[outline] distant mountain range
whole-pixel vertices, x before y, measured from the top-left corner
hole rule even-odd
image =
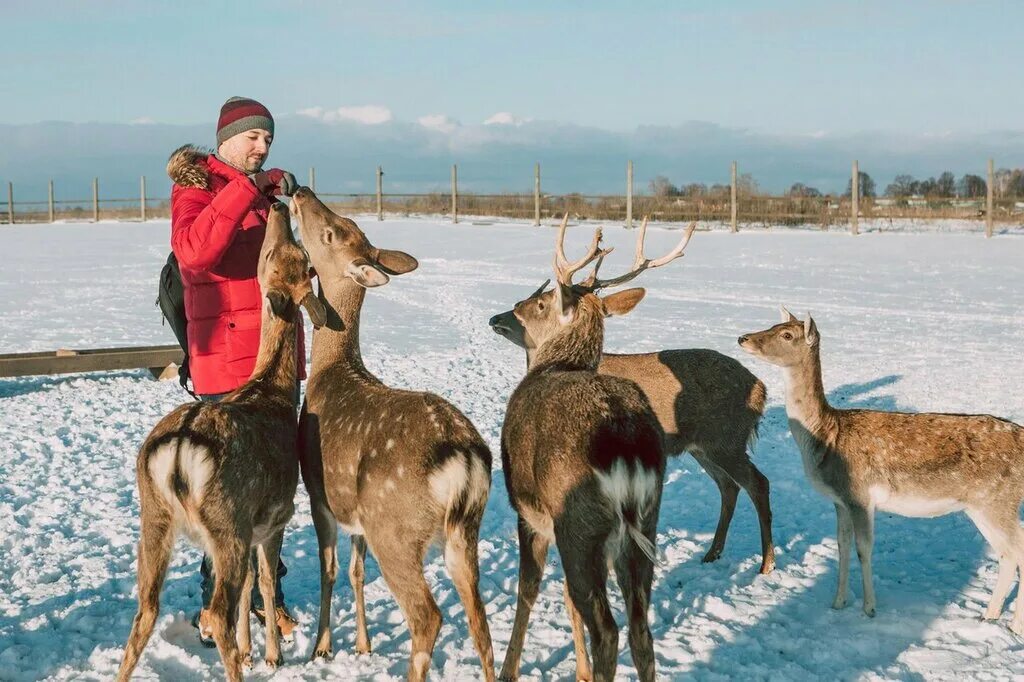
[[[295,115],[280,117],[269,165],[290,169],[305,183],[311,166],[316,168],[318,190],[343,193],[373,192],[376,166],[383,165],[385,193],[448,191],[451,163],[459,164],[460,190],[468,192],[532,192],[534,162],[540,162],[544,192],[623,193],[627,158],[635,162],[635,191],[646,192],[650,180],[661,174],[677,185],[727,183],[732,159],[766,191],[781,192],[798,181],[827,193],[844,191],[853,158],[874,178],[880,191],[901,172],[925,178],[947,171],[984,175],[988,157],[995,157],[997,167],[1024,167],[1024,130],[974,134],[915,135],[887,133],[780,135],[693,121],[675,126],[642,126],[630,132],[612,131],[564,123],[497,117],[486,124],[464,125],[439,117],[410,122],[391,120],[376,125]],[[44,122],[24,125],[0,124],[0,183],[14,182],[16,200],[44,200],[48,179],[54,179],[58,199],[89,199],[92,177],[100,177],[100,197],[137,197],[140,175],[147,176],[149,197],[167,197],[170,188],[163,166],[171,151],[184,143],[213,144],[214,125],[127,124]]]

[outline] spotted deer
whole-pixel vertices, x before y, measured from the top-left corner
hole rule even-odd
[[[650,353],[634,354],[602,353],[598,368],[599,373],[631,380],[644,391],[664,431],[666,456],[689,452],[717,485],[721,500],[719,518],[712,542],[702,561],[713,562],[722,556],[740,488],[746,491],[753,503],[759,521],[762,559],[759,573],[770,574],[775,565],[768,480],[749,458],[748,447],[756,438],[758,425],[765,407],[766,391],[764,384],[738,361],[713,349],[669,349]],[[489,324],[495,332],[525,350],[528,357],[535,350],[526,346],[525,329],[510,309],[492,317]],[[534,299],[545,293],[549,279],[526,300]],[[647,225],[645,217],[638,238],[642,244]]]
[[[618,661],[618,628],[610,610],[606,590],[609,566],[613,567],[626,604],[630,650],[640,680],[655,679],[654,649],[647,616],[653,577],[656,533],[665,468],[662,429],[647,397],[633,381],[597,373],[602,350],[605,316],[627,314],[644,297],[644,289],[628,289],[599,298],[596,291],[629,281],[644,270],[664,265],[682,254],[692,229],[672,252],[654,261],[643,258],[641,244],[632,270],[619,277],[603,281],[596,277],[606,251],[600,248],[601,230],[596,231],[588,253],[572,264],[564,255],[565,219],[555,241],[555,289],[519,302],[512,311],[522,328],[528,355],[527,373],[510,398],[501,437],[503,469],[510,501],[518,516],[520,563],[518,597],[512,635],[501,673],[501,680],[516,680],[530,613],[538,593],[549,545],[556,543],[565,574],[564,598],[573,632],[577,680],[613,680]],[[581,285],[573,284],[573,275],[596,260],[593,274]],[[586,647],[584,626],[590,635],[593,667]]]
[[[446,565],[463,604],[486,680],[494,680],[491,639],[478,586],[478,534],[490,487],[491,453],[473,425],[459,410],[435,394],[390,388],[364,367],[359,346],[360,313],[366,289],[386,285],[390,277],[415,270],[418,261],[404,252],[375,248],[352,220],[334,214],[305,186],[293,195],[291,206],[299,224],[303,243],[319,278],[321,299],[327,311],[327,324],[314,332],[311,369],[300,424],[303,481],[310,495],[321,560],[321,595],[318,636],[313,657],[331,656],[330,602],[338,566],[336,551],[338,523],[353,537],[349,574],[356,601],[356,652],[367,653],[371,648],[366,622],[363,589],[365,553],[368,545],[409,626],[412,642],[408,679],[425,680],[442,618],[422,572],[427,548],[436,541],[443,543]]]
[[[963,510],[999,555],[998,579],[984,617],[997,620],[1018,570],[1024,571],[1024,533],[1018,516],[1024,494],[1024,427],[987,415],[885,412],[865,409],[835,409],[826,400],[821,373],[820,336],[815,322],[809,315],[803,322],[782,308],[782,322],[766,330],[739,336],[739,345],[751,354],[783,368],[786,387],[786,408],[791,431],[800,451],[805,472],[813,487],[834,503],[838,521],[839,579],[833,609],[846,606],[851,546],[854,541],[863,572],[863,611],[869,616],[875,615],[876,601],[872,583],[873,518],[876,510],[912,517],[934,517]],[[1019,589],[1011,630],[1024,636],[1024,589]]]
[[[159,421],[141,447],[136,461],[141,523],[138,551],[138,608],[118,674],[118,680],[128,681],[154,628],[159,606],[159,596],[176,536],[183,531],[213,558],[215,585],[210,609],[212,633],[230,681],[240,680],[242,665],[252,665],[249,617],[253,572],[249,569],[251,548],[257,549],[261,593],[266,604],[274,604],[274,577],[284,529],[293,513],[299,470],[297,451],[297,344],[298,304],[304,305],[315,325],[325,322],[325,310],[313,293],[305,254],[292,238],[286,206],[276,203],[270,215],[256,273],[263,296],[259,349],[253,374],[247,383],[218,402],[195,402],[180,406]],[[266,664],[275,668],[281,661],[276,619],[266,618]]]

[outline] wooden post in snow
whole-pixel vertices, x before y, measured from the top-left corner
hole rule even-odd
[[[633,214],[632,209],[634,176],[633,161],[629,160],[627,164],[627,177],[626,200],[626,227],[630,230],[633,226]]]
[[[451,173],[451,208],[452,224],[458,224],[458,200],[457,177],[457,165],[453,163]]]
[[[534,226],[540,226],[541,210],[541,191],[540,168],[540,163],[535,163],[534,204]]]
[[[55,211],[54,188],[53,180],[51,179],[48,183],[48,218],[50,223],[55,222]]]
[[[144,175],[140,178],[140,216],[141,222],[146,222],[147,218],[146,211],[146,179]]]
[[[92,186],[93,194],[93,218],[94,222],[99,222],[99,211],[98,188],[98,178],[94,177]]]
[[[383,174],[382,167],[378,165],[376,172],[376,194],[377,216],[378,221],[382,221],[383,219],[382,185],[382,178]]]
[[[309,173],[309,187],[315,194],[316,190],[316,181],[315,168],[310,166]]]
[[[737,221],[738,211],[737,169],[737,162],[733,161],[731,165],[731,182],[730,186],[731,204],[731,219],[730,226],[731,232],[736,233],[738,229]]]
[[[13,193],[13,182],[9,181],[8,184],[8,224],[12,225],[14,224]]]
[[[854,160],[852,165],[851,184],[851,235],[859,235],[859,227],[858,223],[859,213],[859,196],[860,192],[859,177],[859,168],[858,161]]]
[[[986,237],[992,237],[993,233],[994,213],[994,160],[990,158],[988,161],[987,194],[986,213]]]

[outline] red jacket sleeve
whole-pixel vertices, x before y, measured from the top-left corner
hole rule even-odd
[[[237,177],[229,183],[213,197],[207,190],[199,188],[185,188],[175,185],[172,191],[171,211],[172,219],[171,247],[180,264],[190,270],[205,271],[217,265],[231,244],[246,214],[250,211],[261,194],[247,177]]]

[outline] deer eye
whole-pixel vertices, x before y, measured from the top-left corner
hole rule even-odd
[[[782,333],[782,338],[788,341],[790,341],[794,339],[793,334],[787,331]]]

